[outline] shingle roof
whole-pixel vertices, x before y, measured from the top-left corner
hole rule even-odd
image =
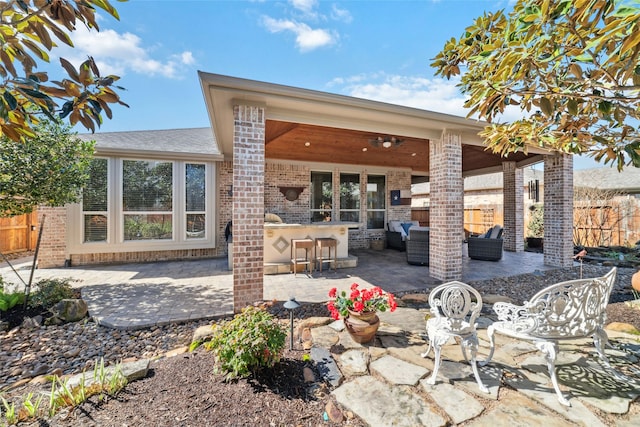
[[[213,155],[221,155],[210,127],[204,128],[175,129],[165,130],[149,130],[118,132],[111,132],[88,134],[79,134],[78,137],[84,140],[95,140],[97,151],[103,150],[132,151],[141,151],[188,154]]]
[[[640,168],[631,167],[627,167],[620,173],[617,169],[606,166],[605,167],[579,170],[574,170],[574,187],[585,186],[610,190],[619,190],[626,193],[640,193]],[[478,190],[503,189],[503,177],[502,173],[493,173],[489,174],[467,177],[464,180],[464,187],[466,191]],[[544,182],[544,174],[542,168],[538,167],[537,169],[525,168],[523,180],[525,185],[530,181],[538,179],[541,186]],[[414,195],[419,194],[428,194],[430,190],[429,182],[412,185],[412,192]]]

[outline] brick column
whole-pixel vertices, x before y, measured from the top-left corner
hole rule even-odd
[[[504,222],[503,226],[504,230],[503,236],[504,242],[504,249],[508,251],[519,252],[524,251],[524,213],[523,190],[523,170],[516,167],[516,163],[512,161],[503,162],[503,210]]]
[[[246,306],[263,299],[264,247],[264,213],[265,137],[265,112],[264,107],[237,105],[234,108],[233,174],[233,266],[234,288],[234,311],[238,312]]]
[[[571,267],[573,263],[573,235],[572,231],[573,225],[573,160],[570,154],[544,155],[544,262],[548,265],[560,267]]]
[[[38,221],[39,227],[42,227],[42,236],[38,256],[38,267],[45,268],[63,267],[67,256],[66,241],[66,237],[67,211],[66,207],[56,207],[38,206]],[[47,216],[45,218],[43,224],[43,216]],[[40,229],[35,232],[39,233]]]
[[[462,172],[462,146],[460,136],[447,133],[445,129],[440,140],[430,140],[430,163],[429,167],[430,183],[430,251],[429,266],[430,276],[444,281],[451,280],[462,280],[462,246],[464,229],[463,210],[463,194],[464,190]]]

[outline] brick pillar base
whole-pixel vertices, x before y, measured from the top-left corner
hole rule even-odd
[[[560,267],[571,267],[573,262],[573,160],[570,154],[556,154],[544,156],[544,262],[548,265]]]
[[[520,252],[524,251],[524,213],[523,190],[523,169],[517,168],[515,162],[510,161],[508,162],[503,162],[503,190],[504,242],[504,250],[516,252]]]
[[[265,164],[265,112],[263,107],[241,105],[234,107],[233,178],[233,271],[234,293],[234,311],[238,312],[244,307],[263,299],[264,269],[264,188]]]
[[[432,277],[445,281],[450,280],[462,280],[462,248],[464,232],[463,203],[462,148],[460,135],[454,135],[444,132],[441,140],[430,140],[430,147],[430,249],[429,270]]]

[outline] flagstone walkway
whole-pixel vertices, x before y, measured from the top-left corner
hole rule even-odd
[[[469,364],[465,362],[459,346],[452,341],[443,348],[443,360],[435,386],[426,382],[433,368],[433,351],[426,359],[420,356],[426,349],[424,330],[426,310],[403,307],[392,313],[378,313],[382,323],[374,342],[362,345],[352,341],[341,320],[328,325],[307,323],[312,341],[311,355],[325,379],[336,388],[331,391],[338,403],[372,426],[435,426],[455,425],[500,427],[529,426],[640,426],[640,403],[634,401],[640,394],[640,342],[637,337],[610,331],[609,335],[616,348],[605,350],[613,366],[631,377],[633,381],[621,382],[601,365],[590,340],[575,340],[569,345],[561,344],[557,365],[557,372],[561,387],[569,396],[571,407],[561,405],[550,381],[545,360],[532,344],[497,335],[496,352],[490,364],[479,368],[482,380],[489,388],[489,393],[480,392]],[[480,358],[486,357],[489,346],[485,328],[491,320],[483,316],[479,322]]]

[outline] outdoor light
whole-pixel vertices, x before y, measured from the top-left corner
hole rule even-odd
[[[294,320],[294,310],[301,306],[296,300],[295,297],[291,297],[288,301],[284,303],[284,307],[289,311],[290,317],[290,350],[293,350]]]

